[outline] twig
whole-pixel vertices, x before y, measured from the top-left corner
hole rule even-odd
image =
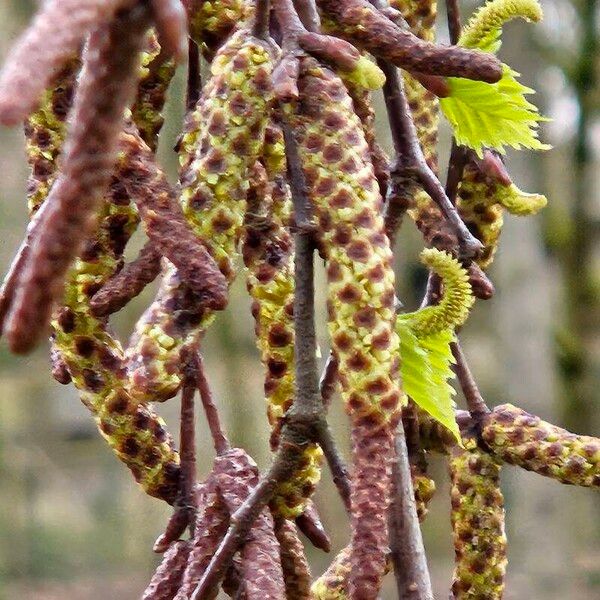
[[[270,10],[271,5],[270,0],[256,0],[254,21],[252,29],[252,35],[257,38],[261,39],[268,40],[269,36]]]
[[[164,533],[157,539],[154,545],[154,551],[158,553],[165,552],[183,533],[188,525],[193,536],[195,521],[196,503],[194,492],[196,484],[196,454],[195,431],[195,407],[194,396],[198,387],[199,369],[195,349],[188,345],[182,352],[182,356],[184,379],[182,389],[180,417],[180,463],[181,469],[179,494],[175,504],[175,510],[168,523]]]
[[[191,513],[194,505],[193,492],[196,482],[196,453],[195,430],[195,403],[194,398],[198,384],[200,369],[200,365],[195,348],[187,346],[182,354],[184,381],[182,391],[181,403],[180,434],[181,488],[179,504]]]
[[[417,516],[410,467],[403,426],[401,421],[397,429],[396,438],[396,456],[393,466],[393,479],[395,491],[390,511],[390,546],[398,592],[398,597],[404,600],[434,600],[421,532]]]
[[[220,420],[219,414],[213,399],[212,393],[205,373],[204,362],[202,355],[198,354],[196,359],[197,361],[197,383],[200,395],[207,421],[212,437],[215,450],[218,456],[224,454],[231,446],[223,430]]]
[[[403,181],[413,178],[418,180],[432,199],[439,207],[447,221],[451,224],[458,239],[461,256],[466,257],[472,257],[482,249],[482,244],[470,233],[447,196],[442,185],[427,163],[417,137],[416,128],[410,114],[410,109],[405,94],[401,75],[397,68],[385,61],[379,61],[379,65],[386,77],[386,82],[384,86],[384,94],[396,155],[396,162],[391,173],[393,178],[398,178]],[[388,210],[387,221],[394,219]]]
[[[476,382],[473,376],[459,342],[457,341],[451,343],[451,349],[456,362],[453,367],[461,387],[469,412],[476,420],[486,414],[490,412],[480,392]]]
[[[307,30],[312,32],[316,32],[320,30],[321,23],[315,0],[294,0],[294,4],[298,15]]]

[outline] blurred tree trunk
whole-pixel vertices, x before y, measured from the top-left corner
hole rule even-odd
[[[597,213],[593,175],[595,159],[591,140],[595,115],[598,83],[597,67],[599,46],[598,29],[599,0],[577,0],[572,3],[577,13],[580,27],[576,59],[572,65],[562,65],[562,69],[575,97],[578,108],[575,138],[570,148],[566,172],[571,178],[571,196],[566,212],[569,220],[567,237],[562,244],[554,248],[560,269],[564,292],[564,318],[556,333],[556,355],[562,395],[562,423],[568,428],[581,433],[592,432],[597,405],[597,385],[600,372],[598,353],[600,346],[600,295],[594,262]],[[552,245],[551,233],[546,237]]]

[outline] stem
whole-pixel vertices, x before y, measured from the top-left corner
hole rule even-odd
[[[205,372],[204,361],[202,355],[198,354],[196,359],[197,361],[197,384],[209,428],[213,441],[214,448],[217,455],[222,455],[230,449],[230,444],[223,430],[220,419]]]
[[[294,4],[298,15],[307,30],[313,32],[319,32],[321,25],[320,17],[316,5],[315,0],[294,0]]]
[[[446,219],[453,228],[458,239],[461,256],[466,257],[472,257],[482,249],[482,245],[469,231],[461,219],[456,209],[446,194],[440,182],[427,163],[418,139],[415,125],[411,116],[403,85],[402,77],[398,69],[386,61],[377,61],[386,77],[386,82],[384,86],[384,94],[392,136],[396,153],[396,164],[392,171],[392,176],[404,180],[409,179],[418,180],[426,192],[439,207]],[[395,217],[388,211],[386,218],[388,222]]]
[[[396,432],[396,455],[393,465],[393,480],[395,492],[390,511],[390,538],[391,552],[399,598],[409,600],[434,600],[421,532],[417,516],[410,468],[403,426],[401,421]]]
[[[465,398],[469,412],[475,420],[490,412],[479,390],[458,340],[450,344],[452,352],[456,362],[453,368],[456,374]]]
[[[270,10],[270,0],[256,0],[255,15],[254,23],[252,29],[252,35],[257,38],[265,40],[269,40]]]

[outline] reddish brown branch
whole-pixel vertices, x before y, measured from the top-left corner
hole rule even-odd
[[[426,42],[399,27],[365,0],[319,0],[318,4],[325,13],[337,23],[338,29],[337,33],[361,48],[370,52],[380,59],[387,60],[404,69],[429,75],[452,76],[480,80],[492,83],[498,81],[502,75],[501,63],[493,55],[454,46],[445,47]]]
[[[211,433],[215,450],[218,456],[230,450],[230,444],[225,434],[221,424],[218,411],[213,399],[212,393],[205,372],[204,361],[201,355],[198,355],[197,373],[198,377],[197,382],[200,395],[208,425]]]

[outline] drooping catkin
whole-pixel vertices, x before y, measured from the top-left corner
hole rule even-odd
[[[453,449],[449,463],[451,482],[451,515],[455,554],[455,566],[452,585],[452,593],[455,600],[479,599],[500,600],[503,596],[506,567],[506,538],[504,528],[504,507],[503,496],[499,486],[500,462],[479,448],[474,438],[463,439],[464,449]]]
[[[131,401],[124,388],[125,381],[120,344],[107,331],[106,323],[91,316],[89,299],[117,269],[126,243],[137,225],[137,213],[119,181],[113,178],[99,215],[97,232],[86,244],[67,277],[64,304],[56,313],[52,326],[52,357],[62,384],[72,380],[79,391],[83,402],[93,413],[101,432],[119,457],[131,469],[147,493],[172,502],[176,499],[179,472],[178,459],[162,421],[149,409]],[[25,128],[32,171],[28,190],[30,213],[35,221],[35,214],[45,201],[61,150],[66,128],[64,122],[68,110],[77,63],[75,59],[55,83],[54,90],[46,92],[39,110],[31,116]],[[43,168],[37,168],[42,160]]]
[[[273,517],[266,506],[259,514],[252,528],[252,533],[241,548],[241,560],[240,571],[242,585],[246,600],[278,600],[285,597],[285,589],[281,564],[279,544],[275,535]],[[219,493],[231,514],[235,513],[249,497],[259,481],[259,472],[256,464],[243,449],[234,448],[217,457],[215,463],[214,474]]]
[[[142,600],[172,600],[176,595],[181,586],[185,570],[187,566],[192,544],[188,541],[177,541],[167,550],[161,562],[152,577],[150,583],[142,595]]]
[[[15,125],[26,118],[37,106],[45,90],[51,87],[51,83],[57,74],[79,50],[90,30],[103,25],[111,19],[119,8],[127,8],[135,4],[135,0],[49,0],[44,2],[30,25],[12,49],[0,74],[0,123]]]
[[[13,351],[22,353],[30,351],[44,334],[54,302],[59,299],[63,291],[65,277],[73,260],[80,252],[84,242],[94,231],[97,212],[110,182],[112,169],[116,161],[118,136],[123,126],[124,112],[134,95],[138,57],[149,20],[148,12],[138,7],[124,13],[109,24],[101,27],[92,34],[89,40],[69,122],[67,139],[61,163],[61,170],[47,198],[38,233],[33,241],[6,324],[8,341]]]
[[[395,312],[394,274],[392,268],[392,254],[381,214],[382,201],[370,159],[369,149],[350,97],[339,77],[310,58],[302,58],[299,83],[300,99],[291,119],[318,228],[318,246],[327,263],[329,329],[333,350],[339,362],[338,376],[347,410],[352,422],[354,474],[352,498],[352,563],[351,588],[355,598],[372,598],[377,592],[385,566],[387,543],[387,510],[390,498],[391,458],[393,454],[393,429],[398,418],[402,395],[399,385],[397,354],[399,342],[394,330]]]
[[[205,482],[197,486],[196,493],[197,513],[193,539],[187,567],[184,574],[182,584],[175,598],[177,600],[188,600],[195,590],[229,526],[229,513],[223,500],[218,494],[212,473]]]
[[[106,202],[99,216],[100,227],[94,239],[90,241],[71,269],[67,282],[63,307],[58,310],[52,324],[54,345],[59,350],[83,402],[93,413],[100,431],[118,456],[132,471],[137,480],[148,494],[173,502],[177,496],[179,477],[179,460],[162,420],[146,406],[139,404],[128,393],[121,345],[108,333],[105,321],[92,316],[89,299],[114,272],[120,259],[123,240],[129,236],[137,223],[136,214],[131,212],[128,198],[121,204],[116,203],[114,193],[111,202]]]
[[[269,419],[272,429],[272,447],[277,449],[279,434],[284,416],[294,401],[294,332],[293,309],[295,287],[293,245],[289,227],[292,207],[290,193],[286,180],[286,162],[283,135],[279,127],[273,124],[267,128],[264,160],[265,168],[259,166],[265,182],[259,183],[260,173],[256,174],[254,183],[249,192],[242,253],[247,273],[247,288],[253,300],[252,309],[256,324],[256,338],[262,361],[266,369],[265,390]],[[311,443],[304,449],[302,465],[290,480],[279,484],[271,504],[276,513],[288,518],[298,517],[303,512],[307,499],[311,496],[320,478],[321,449],[316,445]]]
[[[504,404],[493,409],[483,420],[482,439],[495,457],[503,461],[554,479],[562,483],[587,487],[600,488],[600,439],[592,437],[574,434],[542,420],[538,417],[510,404]]]
[[[245,211],[249,171],[261,154],[270,110],[273,100],[270,77],[273,66],[273,50],[266,44],[251,37],[243,30],[229,40],[215,58],[211,66],[212,77],[205,88],[196,110],[191,116],[181,142],[181,203],[187,221],[213,258],[229,283],[234,280]],[[144,382],[143,388],[133,390],[137,397],[164,400],[175,395],[181,384],[181,374],[177,369],[166,372],[160,362],[170,365],[178,364],[180,350],[189,343],[195,343],[214,319],[214,311],[203,302],[188,303],[184,316],[171,331],[178,335],[162,334],[161,329],[168,324],[164,319],[173,309],[162,310],[161,306],[168,307],[189,296],[191,291],[174,284],[174,277],[180,278],[168,267],[166,276],[170,297],[162,290],[151,307],[137,324],[134,342],[128,352],[131,381]],[[153,320],[158,315],[159,323]]]
[[[280,518],[275,518],[275,532],[280,548],[280,555],[285,585],[285,596],[286,600],[306,600],[310,598],[311,575],[310,570],[305,554],[303,545],[299,537],[296,526],[291,520]]]

